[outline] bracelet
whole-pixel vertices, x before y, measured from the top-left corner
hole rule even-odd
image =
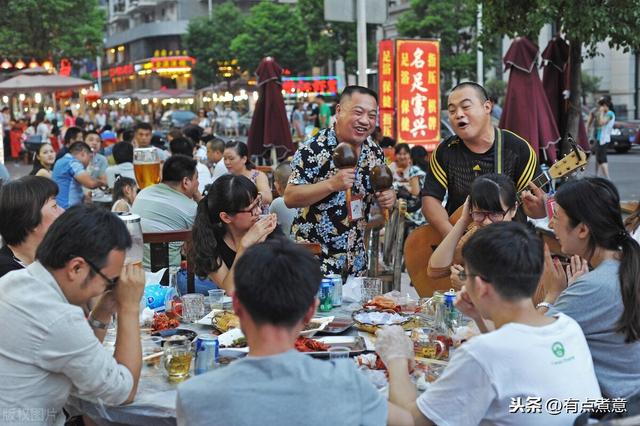
[[[536,305],[536,309],[542,308],[543,307],[549,309],[553,307],[553,304],[548,302],[541,302]]]
[[[98,320],[93,318],[91,314],[87,319],[89,324],[92,328],[105,330],[109,328],[109,324]]]

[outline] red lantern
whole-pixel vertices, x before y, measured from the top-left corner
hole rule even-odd
[[[101,93],[98,91],[92,90],[88,90],[85,96],[85,100],[89,102],[92,102],[97,100],[101,98]]]
[[[60,91],[55,93],[56,100],[65,99],[71,98],[73,94],[74,93],[70,90],[66,90],[68,91]]]

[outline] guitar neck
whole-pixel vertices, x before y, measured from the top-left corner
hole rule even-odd
[[[543,173],[531,181],[531,183],[535,184],[538,188],[540,188],[548,183],[549,183],[550,180],[547,174]],[[518,191],[517,195],[518,199],[519,199],[522,192],[526,190],[528,190],[528,184],[526,187],[519,191]]]

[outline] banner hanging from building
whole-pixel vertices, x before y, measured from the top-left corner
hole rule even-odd
[[[380,40],[379,45],[378,69],[379,83],[378,91],[380,115],[379,122],[384,136],[388,136],[395,139],[395,107],[394,68],[394,51],[393,40]]]
[[[396,104],[397,120],[397,143],[423,144],[428,151],[432,151],[440,141],[440,104],[439,74],[440,70],[439,51],[439,41],[429,40],[396,40],[395,51],[397,94]]]

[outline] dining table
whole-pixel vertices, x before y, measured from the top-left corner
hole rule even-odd
[[[157,359],[156,362],[143,363],[136,398],[132,403],[118,406],[110,406],[98,401],[86,399],[71,395],[64,409],[73,416],[80,415],[88,416],[98,425],[140,425],[159,426],[176,424],[176,397],[178,384],[170,382]],[[318,312],[316,317],[333,316],[335,320],[351,320],[352,311],[362,308],[359,304],[354,303],[335,308],[328,312]],[[151,335],[150,329],[141,329],[141,338],[143,353],[143,357],[160,352],[159,339]],[[215,331],[212,326],[195,323],[187,324],[181,323],[179,328],[191,330],[199,334],[209,334]],[[115,348],[116,328],[112,327],[108,331],[103,342],[105,349],[113,351]],[[340,335],[351,336],[360,333],[352,326]],[[374,350],[370,345],[367,350]]]

